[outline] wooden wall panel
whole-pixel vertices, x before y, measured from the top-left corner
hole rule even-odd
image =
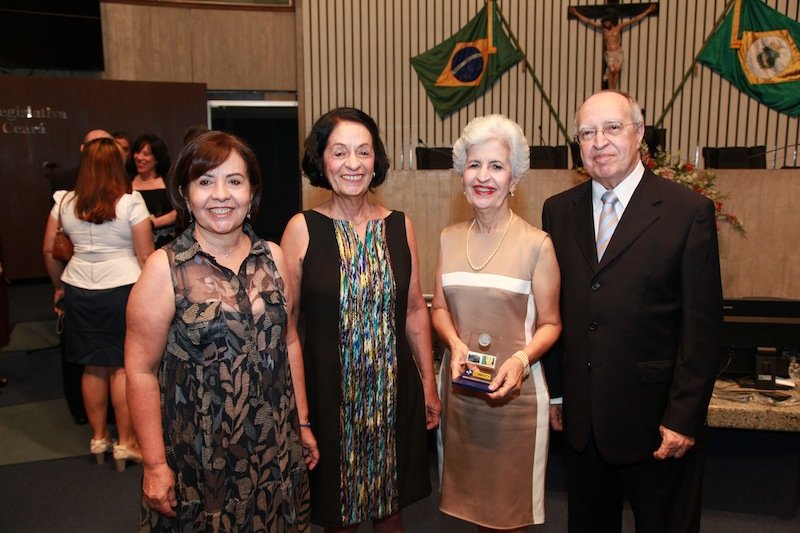
[[[294,12],[253,11],[230,11],[222,18],[212,10],[195,8],[192,12],[192,49],[193,81],[202,80],[212,89],[251,89],[275,91],[295,91],[297,87],[296,75]]]
[[[800,226],[791,222],[795,216],[794,200],[800,197],[800,169],[787,170],[716,170],[719,188],[731,196],[725,202],[726,210],[739,216],[746,226],[747,235],[743,236],[724,224],[720,230],[720,252],[724,294],[726,298],[763,297],[800,298],[800,246]],[[394,170],[375,194],[374,199],[389,208],[404,211],[412,220],[416,229],[420,262],[420,282],[424,293],[433,292],[435,271],[439,248],[438,235],[444,227],[471,218],[472,214],[461,193],[461,181],[453,172],[445,170],[416,171],[412,170]],[[578,172],[567,170],[530,170],[523,179],[510,203],[514,212],[536,226],[541,227],[541,209],[545,199],[577,184]],[[304,208],[312,208],[327,199],[330,192],[311,187],[304,181]]]
[[[5,255],[4,267],[11,279],[46,277],[41,251],[42,238],[52,199],[51,186],[44,162],[56,163],[55,173],[63,173],[79,164],[79,146],[86,132],[92,129],[125,130],[134,136],[144,133],[153,133],[163,138],[173,158],[177,155],[185,128],[192,124],[206,122],[206,88],[204,84],[140,82],[39,77],[35,76],[0,76],[0,109],[4,112],[0,118],[0,190],[0,225]],[[27,110],[28,105],[31,109],[32,118],[12,118],[8,116],[9,110]]]
[[[131,80],[200,82],[215,90],[296,91],[298,82],[296,51],[295,13],[291,10],[258,10],[222,9],[143,5],[139,3],[101,2],[106,68],[101,77],[108,79]]]
[[[496,2],[542,83],[544,93],[537,88],[522,63],[512,68],[480,99],[442,120],[436,115],[408,60],[436,45],[465,25],[483,5],[485,0],[300,0],[303,32],[303,63],[307,68],[303,89],[301,131],[306,133],[319,115],[339,105],[354,105],[373,115],[381,128],[395,169],[414,169],[413,149],[422,143],[434,146],[450,146],[471,117],[495,112],[506,114],[521,124],[532,144],[563,144],[567,141],[557,122],[562,123],[571,137],[574,111],[585,98],[600,88],[602,76],[602,46],[600,33],[574,20],[566,20],[569,5],[599,5],[605,0],[500,0]],[[766,145],[770,168],[793,164],[795,148],[800,140],[800,121],[762,107],[704,66],[691,64],[725,8],[726,1],[660,0],[658,17],[650,17],[623,31],[622,40],[626,56],[620,87],[637,97],[651,125],[664,114],[662,126],[668,128],[667,149],[693,160],[703,146]],[[768,5],[796,20],[800,15],[799,0],[765,0]],[[665,111],[686,72],[691,73],[670,110]],[[551,100],[558,116],[553,118],[545,104],[545,96]],[[347,79],[357,88],[349,92],[340,85]],[[361,37],[354,44],[343,36],[352,32]],[[640,0],[622,0],[623,4]]]
[[[165,7],[153,8],[135,5],[102,3],[104,45],[106,52],[104,77],[108,79],[129,80],[172,81],[188,82],[193,81],[193,66],[192,15],[189,9]]]

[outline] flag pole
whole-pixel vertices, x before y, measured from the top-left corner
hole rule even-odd
[[[492,54],[496,53],[497,49],[494,45],[493,32],[493,14],[492,10],[493,4],[493,0],[487,0],[488,7],[488,11],[487,32],[489,48],[488,49],[488,53]]]
[[[661,126],[667,114],[671,109],[675,101],[694,70],[698,62],[697,59],[703,52],[712,36],[713,36],[722,24],[731,6],[736,0],[728,0],[728,1],[721,15],[717,20],[714,26],[690,65],[669,101],[653,126],[657,128]]]
[[[521,47],[509,24],[501,12],[499,4],[495,8],[510,38],[517,49],[521,53],[526,68],[532,77],[535,85],[539,90],[542,95],[542,97],[550,112],[556,122],[559,129],[565,137],[566,144],[570,143],[571,139],[566,128],[561,122],[557,112],[544,89],[543,85],[537,77],[531,64],[529,61],[525,52]],[[490,6],[493,0],[488,0]]]

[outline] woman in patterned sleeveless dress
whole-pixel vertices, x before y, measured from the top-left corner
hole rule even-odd
[[[416,244],[412,222],[401,213],[373,203],[367,193],[386,179],[389,163],[375,122],[361,110],[340,107],[319,118],[306,141],[302,168],[312,185],[331,190],[331,199],[290,219],[282,239],[291,286],[300,288],[300,307],[305,323],[304,357],[311,423],[319,443],[320,463],[311,474],[311,522],[335,531],[355,531],[361,522],[372,521],[376,532],[402,530],[401,508],[429,495],[430,487],[426,429],[437,427],[440,407],[435,384],[428,313],[419,285]]]
[[[280,247],[257,238],[245,220],[258,209],[261,180],[254,153],[239,138],[220,132],[208,132],[189,143],[181,153],[170,182],[170,194],[182,220],[190,222],[189,227],[172,242],[153,253],[131,295],[127,320],[126,355],[131,413],[144,456],[142,531],[249,531],[270,532],[309,530],[309,490],[307,469],[315,466],[319,454],[308,421],[300,344],[291,314],[293,303],[291,287],[284,282],[285,265]]]
[[[529,146],[520,126],[499,114],[473,119],[453,146],[454,170],[462,176],[464,194],[476,217],[443,230],[432,313],[434,327],[447,348],[440,372],[440,390],[443,406],[441,437],[443,448],[440,509],[445,513],[478,525],[479,531],[526,531],[528,525],[544,522],[544,483],[549,432],[549,396],[539,359],[557,341],[561,328],[559,309],[560,274],[552,243],[546,234],[515,215],[510,209],[509,198],[529,166]],[[487,375],[488,391],[465,386],[480,386],[475,370]],[[469,369],[472,377],[460,377]]]

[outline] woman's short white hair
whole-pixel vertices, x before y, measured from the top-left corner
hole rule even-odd
[[[510,149],[509,157],[511,165],[512,180],[519,180],[530,167],[530,150],[528,142],[522,129],[517,123],[500,114],[493,114],[474,118],[469,122],[462,132],[461,137],[453,144],[453,165],[456,173],[463,175],[468,150],[473,146],[492,140],[498,140],[506,145]]]

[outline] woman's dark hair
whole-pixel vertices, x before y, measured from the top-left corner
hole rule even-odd
[[[260,202],[261,184],[261,176],[256,157],[251,148],[241,139],[234,135],[218,131],[210,131],[194,138],[182,149],[175,164],[171,169],[167,187],[172,205],[176,209],[181,227],[186,227],[190,221],[190,212],[185,196],[188,192],[188,185],[209,171],[222,165],[234,151],[240,155],[245,163],[247,176],[251,189],[252,197],[250,213],[250,217],[254,218],[258,212]]]
[[[183,145],[185,145],[189,142],[196,137],[205,133],[209,132],[211,130],[204,124],[195,124],[185,128],[182,139]]]
[[[304,144],[304,154],[302,160],[302,169],[312,186],[332,189],[325,173],[324,153],[330,136],[335,127],[342,122],[353,122],[363,125],[370,133],[375,156],[374,176],[370,182],[370,190],[381,185],[386,178],[389,167],[389,160],[376,123],[371,117],[359,109],[347,107],[341,107],[332,110],[320,117],[314,125]]]
[[[157,175],[162,177],[166,176],[170,168],[170,159],[167,147],[163,140],[159,137],[153,134],[142,134],[137,137],[132,146],[132,154],[142,151],[145,146],[149,145],[151,152],[154,157],[156,162],[155,167],[155,171]]]
[[[75,190],[76,198],[74,212],[79,219],[97,224],[116,219],[116,204],[122,195],[131,191],[131,187],[125,170],[121,152],[115,140],[111,138],[103,137],[86,143],[81,153],[79,170]]]

